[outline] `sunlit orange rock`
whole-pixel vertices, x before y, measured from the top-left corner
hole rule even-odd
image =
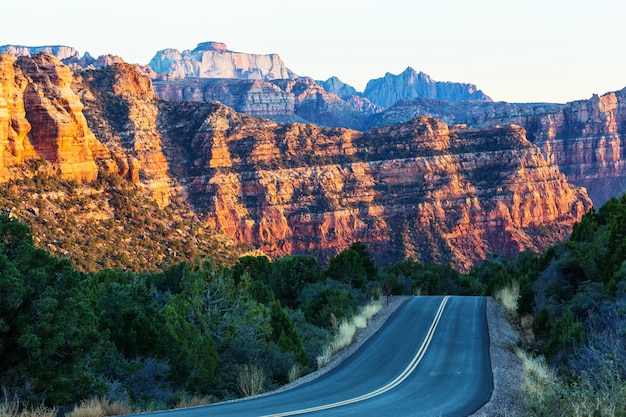
[[[592,205],[583,189],[570,185],[556,166],[546,161],[539,149],[525,138],[525,129],[515,126],[487,130],[451,129],[443,122],[424,117],[399,125],[374,129],[366,134],[345,129],[324,129],[311,125],[283,125],[242,115],[222,105],[215,104],[191,140],[180,137],[180,143],[194,150],[187,168],[174,168],[185,173],[188,194],[216,229],[234,238],[257,245],[266,253],[277,256],[289,253],[312,253],[326,259],[358,240],[364,242],[381,262],[395,260],[410,256],[426,261],[449,262],[463,270],[495,253],[512,254],[528,249],[540,250],[567,236],[572,226]]]

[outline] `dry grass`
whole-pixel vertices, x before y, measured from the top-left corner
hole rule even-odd
[[[565,417],[626,417],[626,406],[624,402],[626,395],[626,384],[618,374],[605,375],[602,383],[592,384],[592,379],[585,373],[578,375],[577,379],[566,383],[558,378],[554,371],[550,369],[542,358],[535,358],[524,351],[518,349],[517,356],[521,359],[525,375],[524,388],[524,416],[531,417],[542,417],[546,416]]]
[[[507,311],[510,314],[514,317],[516,317],[517,313],[519,294],[519,286],[516,282],[513,286],[500,289],[495,292],[494,297]]]
[[[533,401],[540,404],[545,402],[551,396],[554,391],[557,380],[555,373],[548,366],[543,357],[534,357],[524,350],[518,349],[516,354],[522,363],[525,379],[523,387],[526,394],[531,397]]]
[[[292,382],[298,379],[302,376],[303,372],[303,368],[301,364],[297,362],[296,361],[291,367],[288,373],[288,382]]]
[[[354,336],[358,329],[365,328],[372,317],[382,309],[382,302],[378,300],[379,301],[374,301],[362,307],[360,313],[356,315],[347,321],[342,321],[339,325],[333,339],[330,343],[324,350],[322,354],[317,357],[318,369],[328,364],[333,354],[339,351],[352,343]]]
[[[532,325],[534,317],[531,315],[526,315],[521,318],[520,323],[524,338],[527,343],[532,344],[535,342],[535,337],[534,333],[532,329]]]
[[[74,408],[71,412],[67,414],[67,417],[99,417],[125,415],[132,414],[136,412],[131,406],[125,403],[119,402],[110,403],[108,399],[104,398],[91,398],[93,399],[84,400]]]
[[[195,396],[191,397],[186,397],[180,400],[174,408],[186,408],[202,406],[210,404],[216,402],[215,398],[211,396]]]
[[[241,367],[238,377],[238,386],[242,395],[246,397],[256,395],[262,393],[264,389],[265,377],[263,369],[257,365],[253,364],[246,364]]]
[[[5,391],[5,400],[0,403],[0,417],[55,417],[58,411],[54,408],[49,408],[42,405],[37,407],[27,406],[23,406],[17,398],[10,402],[8,400]]]

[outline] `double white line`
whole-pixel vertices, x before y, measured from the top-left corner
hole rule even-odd
[[[413,373],[425,354],[430,344],[441,317],[444,309],[450,297],[446,296],[442,301],[432,323],[424,340],[418,351],[409,364],[396,378],[377,390],[371,392],[357,397],[329,404],[319,406],[263,416],[264,417],[282,417],[302,414],[334,408],[366,400],[383,394],[398,386]]]

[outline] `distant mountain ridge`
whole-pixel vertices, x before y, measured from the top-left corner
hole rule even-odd
[[[11,45],[2,45],[0,48],[0,52],[7,52],[12,55],[19,56],[31,56],[43,52],[53,55],[62,61],[63,61],[69,58],[81,58],[80,53],[74,47],[59,45],[49,46],[33,46]]]
[[[281,122],[301,121],[332,127],[346,127],[363,131],[370,126],[368,118],[384,110],[400,100],[422,97],[457,102],[467,100],[492,101],[473,84],[435,81],[427,75],[409,68],[399,75],[386,74],[383,78],[371,80],[362,94],[336,77],[323,81],[314,81],[310,78],[299,76],[289,69],[277,54],[253,54],[230,51],[225,43],[218,42],[201,42],[192,50],[163,49],[157,52],[148,65],[135,65],[153,80],[156,94],[160,99],[210,102],[219,101],[240,112]],[[0,50],[16,56],[30,56],[40,52],[52,54],[74,70],[89,68],[102,68],[122,61],[118,56],[106,55],[95,59],[88,53],[81,57],[76,49],[68,46],[46,46],[34,47],[14,45],[4,45]]]

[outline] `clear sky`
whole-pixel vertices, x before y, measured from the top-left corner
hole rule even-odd
[[[277,53],[291,70],[300,75],[324,80],[334,75],[362,92],[368,80],[382,77],[386,73],[399,74],[409,66],[426,73],[436,80],[474,83],[493,99],[514,102],[565,102],[626,88],[626,2],[621,0],[336,0],[30,0],[3,3],[0,45],[15,44],[30,46],[68,45],[93,55],[114,54],[131,63],[147,64],[157,51],[167,48],[192,49],[201,41],[225,42],[230,50],[258,54]]]

